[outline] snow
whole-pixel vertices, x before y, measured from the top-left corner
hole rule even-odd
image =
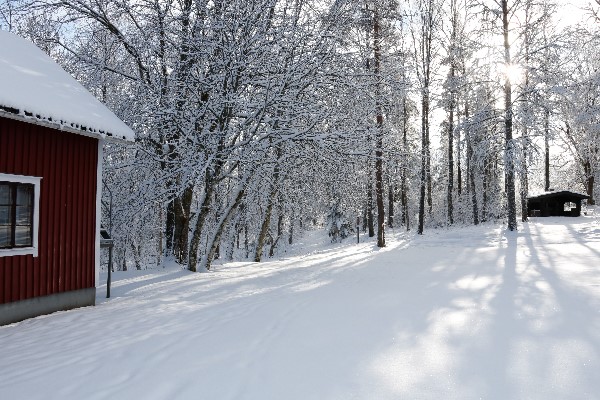
[[[108,135],[131,141],[135,138],[134,132],[46,54],[30,42],[12,33],[0,30],[0,100],[0,107],[17,109],[22,117],[30,117],[32,121],[45,121],[58,124],[61,128],[66,127],[104,137]]]
[[[209,273],[192,273],[173,267],[156,270],[119,272],[113,274],[112,299],[104,299],[105,287],[98,288],[98,306],[62,312],[0,327],[0,399],[474,399],[600,399],[600,227],[596,217],[564,218],[534,218],[512,234],[496,224],[429,231],[422,237],[400,232],[388,233],[388,247],[377,251],[373,242],[317,245],[327,240],[323,235],[296,246],[293,256],[262,263],[224,263]]]
[[[529,194],[528,198],[539,197],[546,195],[554,195],[573,194],[577,195],[582,196],[587,199],[588,195],[585,193],[573,190],[557,189],[552,189],[549,191],[540,190],[538,191],[533,191]]]

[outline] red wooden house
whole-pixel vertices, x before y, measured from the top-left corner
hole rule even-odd
[[[0,138],[0,325],[51,312],[95,304],[96,285],[99,281],[100,210],[102,171],[102,145],[105,140],[134,140],[134,134],[128,127],[49,57],[30,42],[8,32],[0,31]]]

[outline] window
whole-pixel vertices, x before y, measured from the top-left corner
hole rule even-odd
[[[34,185],[30,184],[0,181],[0,248],[28,247],[32,246],[33,240],[33,213],[34,191]]]
[[[31,254],[37,257],[38,206],[40,178],[14,175],[0,174],[0,257],[5,256]]]
[[[565,203],[564,204],[564,210],[565,212],[569,212],[573,209],[576,208],[576,204],[573,202],[567,202]]]

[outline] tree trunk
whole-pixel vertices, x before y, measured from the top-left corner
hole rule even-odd
[[[423,234],[424,229],[425,207],[425,195],[427,198],[429,215],[431,216],[432,212],[432,197],[429,141],[430,137],[429,133],[431,71],[432,51],[435,23],[433,1],[423,2],[423,8],[421,11],[421,21],[419,42],[415,51],[420,59],[418,61],[420,69],[421,91],[421,168],[419,200],[419,209],[418,234]]]
[[[410,219],[408,203],[408,189],[406,183],[406,178],[407,177],[403,176],[402,190],[401,194],[402,214],[403,222],[405,225],[407,231],[411,230],[410,229]]]
[[[379,96],[381,95],[379,87],[380,63],[381,54],[380,53],[380,35],[379,16],[376,8],[374,11],[373,41],[374,49],[374,73],[376,81],[375,97],[376,99],[376,145],[375,176],[377,216],[378,221],[377,232],[377,247],[385,247],[385,220],[383,176],[383,116]]]
[[[210,270],[212,262],[215,258],[216,253],[217,253],[220,241],[225,228],[235,213],[236,208],[240,205],[245,194],[245,186],[247,179],[239,184],[235,198],[225,211],[217,224],[216,230],[209,239],[208,244],[208,250],[201,260],[201,266],[206,270]]]
[[[471,169],[472,169],[472,161],[469,156],[470,155],[466,154],[466,168],[465,172],[466,178],[465,176],[466,183],[465,187],[466,193],[467,194],[471,193],[471,182],[469,178]],[[466,138],[467,145],[467,154],[468,153],[468,152],[469,144],[468,144],[471,139],[471,133],[469,132],[465,134]]]
[[[545,160],[544,164],[545,180],[545,190],[546,192],[550,191],[551,186],[550,183],[550,152],[549,137],[550,133],[549,130],[549,126],[550,110],[546,107],[544,111],[544,128],[545,150]]]
[[[455,84],[456,65],[457,63],[455,50],[457,38],[457,29],[458,17],[456,9],[456,2],[452,0],[450,6],[452,14],[451,17],[452,29],[449,50],[450,66],[448,79],[450,98],[448,121],[448,161],[447,206],[447,223],[451,226],[454,222],[454,207],[453,203],[454,187],[454,116],[456,105],[456,89]]]
[[[136,270],[141,270],[141,245],[139,245],[132,241],[131,246],[132,253],[134,260],[134,262]]]
[[[197,267],[198,253],[200,245],[200,242],[207,217],[210,210],[211,201],[214,190],[214,185],[211,178],[207,177],[205,192],[200,205],[190,245],[188,260],[188,270],[195,272],[197,272]]]
[[[367,192],[367,218],[368,236],[370,237],[374,237],[375,235],[374,227],[373,204],[373,194],[372,183],[370,183],[369,188]]]
[[[193,197],[193,185],[186,182],[181,182],[180,177],[175,180],[177,187],[185,185],[184,191],[173,200],[173,234],[172,251],[178,263],[185,264],[188,251],[189,230],[191,205]],[[175,106],[177,114],[181,113],[184,107],[185,101],[183,100],[188,92],[187,82],[187,78],[191,72],[191,65],[194,60],[190,57],[189,46],[189,38],[190,16],[192,8],[192,0],[184,0],[182,3],[183,8],[180,16],[181,26],[181,50],[179,53],[179,64],[173,73],[179,95]],[[169,157],[172,166],[181,157],[174,145],[169,144]],[[179,138],[179,133],[175,133],[171,139],[174,144]]]
[[[463,184],[462,180],[462,176],[461,153],[461,132],[459,128],[456,133],[457,151],[456,157],[457,181],[457,193],[459,197],[461,196],[462,192],[462,188]]]
[[[471,198],[472,208],[473,224],[478,226],[479,222],[479,210],[477,196],[477,192],[475,182],[475,169],[471,166],[473,166],[473,156],[474,158],[472,143],[471,133],[469,130],[466,134],[467,142],[467,159],[471,161],[469,161],[470,168],[468,170],[468,179]],[[465,117],[468,121],[469,115],[469,105],[468,100],[465,104]]]
[[[244,242],[245,258],[248,259],[250,254],[249,243],[248,225],[247,221],[244,225]]]
[[[122,266],[121,270],[123,271],[127,271],[126,251],[125,249],[124,249],[123,251]]]
[[[454,179],[454,150],[453,146],[454,118],[454,94],[451,92],[451,101],[448,120],[448,174],[447,197],[447,214],[448,224],[452,225],[454,221],[453,211],[454,211],[453,205]],[[454,68],[452,65],[450,75],[453,79],[454,72]]]
[[[402,165],[401,178],[401,193],[402,215],[402,220],[406,227],[407,232],[410,230],[410,218],[408,204],[408,188],[407,181],[408,159],[409,150],[408,147],[408,137],[407,139],[409,117],[406,96],[403,99],[403,134],[402,138],[403,144],[404,157]]]
[[[390,179],[389,178],[388,183],[388,227],[393,228],[394,226],[394,196],[395,188]]]
[[[527,200],[529,187],[528,174],[528,160],[529,128],[527,122],[526,122],[523,128],[522,141],[522,164],[520,172],[521,180],[521,191],[520,189],[522,222],[528,222],[528,204]],[[530,104],[529,93],[530,89],[529,70],[525,70],[525,87],[523,97],[526,110],[529,111]],[[524,38],[525,44],[525,64],[530,66],[530,41],[529,28],[526,27]],[[529,3],[527,4],[525,11],[525,18],[526,24],[530,19]]]
[[[429,135],[429,127],[428,125],[427,134],[427,149],[426,166],[427,188],[427,195],[428,215],[431,217],[433,214],[432,190],[431,164],[430,142]]]
[[[174,220],[175,224],[174,229],[173,252],[178,263],[183,264],[188,253],[188,243],[191,205],[193,196],[193,186],[187,186],[181,196],[179,196],[175,199],[174,206]]]
[[[273,193],[276,190],[272,187],[265,214],[257,240],[257,243],[255,251],[254,260],[256,262],[260,262],[262,258],[263,249],[269,231],[273,206],[274,199],[275,197]]]
[[[277,225],[277,237],[273,240],[271,245],[269,249],[269,257],[273,257],[274,255],[274,251],[277,246],[278,243],[283,234],[283,220],[284,218],[283,213],[280,206]]]
[[[482,179],[482,221],[485,222],[489,219],[489,215],[488,192],[489,188],[488,182],[489,178],[489,169],[487,155],[484,164],[484,169]]]
[[[165,230],[166,246],[166,250],[168,256],[174,254],[173,249],[175,220],[174,205],[174,199],[167,203],[166,216]]]
[[[470,183],[472,208],[473,224],[478,226],[479,222],[479,210],[477,196],[477,192],[475,182],[475,172],[473,167],[469,171],[469,176],[468,176]],[[469,140],[467,145],[468,147],[467,151],[468,157],[473,157],[473,151],[471,141]]]
[[[157,267],[161,265],[162,264],[163,250],[164,252],[163,245],[163,232],[162,228],[163,224],[163,207],[162,203],[157,205],[159,212],[159,219],[158,240],[157,263]]]
[[[584,170],[586,182],[586,191],[589,198],[587,201],[588,205],[595,205],[594,190],[594,183],[595,179],[592,171],[591,164],[588,159],[584,164]]]
[[[522,222],[528,222],[528,204],[527,200],[528,194],[528,176],[527,151],[527,146],[524,140],[523,149],[523,153],[522,155],[523,159],[522,163],[521,180],[521,202],[522,218]],[[527,139],[528,130],[525,126],[523,135]]]
[[[263,250],[266,238],[269,232],[272,212],[274,204],[276,200],[279,188],[279,178],[280,172],[279,161],[282,155],[282,150],[278,147],[276,150],[276,154],[277,162],[274,168],[273,175],[273,180],[271,184],[270,192],[263,222],[258,236],[254,259],[255,262],[260,262],[262,258]]]
[[[236,246],[237,236],[237,225],[236,227],[234,223],[234,228],[232,233],[230,236],[230,243],[226,250],[226,259],[229,261],[233,261],[234,257],[234,253]]]
[[[507,75],[505,78],[504,89],[505,100],[504,104],[505,108],[505,119],[504,123],[505,137],[505,176],[507,203],[507,224],[510,231],[517,231],[515,191],[514,161],[513,124],[512,95],[512,85]],[[502,0],[503,33],[504,43],[504,56],[505,66],[508,68],[511,64],[509,33],[509,20],[508,22],[509,13],[508,0]]]
[[[420,183],[419,204],[418,227],[417,234],[423,234],[424,228],[425,206],[426,189],[428,178],[427,168],[428,154],[428,125],[429,103],[429,97],[428,88],[424,88],[422,92],[421,111],[421,160]]]
[[[470,172],[470,174],[469,178],[471,182],[471,189],[472,187],[471,196],[472,204],[473,222],[474,226],[479,224],[479,214],[477,196],[477,192],[475,189],[475,174],[473,168]]]

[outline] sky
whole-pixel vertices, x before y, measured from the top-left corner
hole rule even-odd
[[[588,8],[591,3],[591,0],[558,0],[558,3],[562,3],[562,9],[558,17],[561,25],[565,26],[570,25],[574,25],[580,22],[585,21],[588,23],[596,23],[590,20],[586,15],[585,8]]]

